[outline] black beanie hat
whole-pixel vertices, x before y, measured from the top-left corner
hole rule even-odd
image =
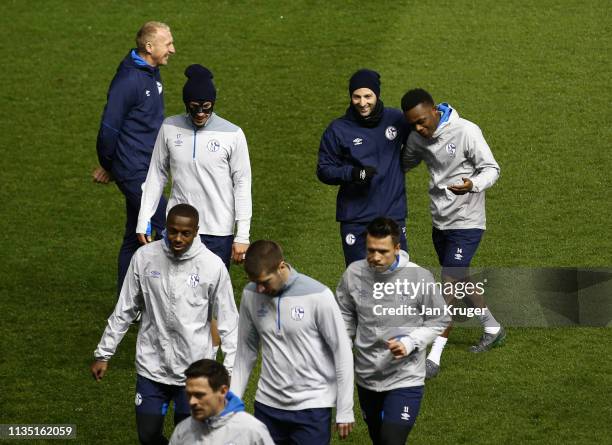
[[[372,70],[366,69],[361,69],[354,73],[351,77],[349,83],[349,96],[356,90],[362,88],[367,88],[373,91],[377,97],[380,97],[380,75],[376,72]]]
[[[183,100],[185,104],[191,101],[206,101],[215,102],[216,98],[216,90],[213,81],[213,75],[211,71],[199,64],[193,64],[187,67],[184,74],[188,79],[183,88]]]

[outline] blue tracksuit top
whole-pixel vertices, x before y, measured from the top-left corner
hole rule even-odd
[[[404,174],[401,169],[400,154],[409,132],[409,128],[400,110],[389,108],[384,108],[382,119],[377,126],[370,128],[360,125],[349,111],[343,116],[333,121],[325,131],[321,139],[318,157],[317,176],[323,183],[331,185],[340,185],[337,197],[336,220],[340,222],[369,222],[382,215],[396,220],[405,220],[407,212]],[[362,185],[352,182],[351,173],[354,166],[369,166],[377,168],[377,173],[369,184]]]
[[[132,179],[142,179],[146,178],[156,137],[164,118],[164,106],[161,79],[158,68],[149,65],[132,49],[120,64],[108,90],[107,101],[103,114],[97,140],[97,154],[101,166],[112,173],[116,180],[120,182]]]

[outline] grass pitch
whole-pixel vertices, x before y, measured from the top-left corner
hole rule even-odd
[[[503,171],[498,184],[487,193],[488,231],[475,259],[474,266],[611,266],[609,177],[612,168],[609,108],[611,33],[607,1],[453,2],[444,0],[432,3],[396,2],[246,2],[184,3],[104,2],[96,5],[72,1],[3,2],[1,18],[4,69],[0,86],[3,203],[0,222],[5,252],[0,267],[0,423],[76,423],[79,444],[136,443],[133,403],[135,379],[133,361],[135,332],[128,332],[101,385],[92,381],[87,368],[115,299],[116,256],[123,228],[124,205],[117,187],[92,185],[89,174],[96,163],[95,138],[109,82],[141,23],[154,18],[171,24],[178,52],[163,71],[167,115],[181,112],[182,71],[190,63],[201,63],[213,69],[218,90],[217,113],[243,127],[249,143],[253,173],[253,237],[279,240],[293,266],[334,288],[344,268],[335,216],[335,188],[318,183],[315,172],[318,141],[325,126],[347,108],[347,79],[354,70],[367,66],[382,73],[382,100],[395,108],[406,89],[421,86],[481,127]],[[480,332],[457,328],[443,357],[443,372],[429,385],[410,443],[562,443],[591,444],[610,440],[612,360],[605,351],[612,338],[611,330],[590,328],[512,329],[505,347],[477,357],[464,351]],[[436,264],[431,243],[425,168],[408,175],[408,234],[413,261],[425,265]],[[343,443],[368,444],[366,427],[360,419],[353,435]],[[233,267],[232,277],[237,297],[245,281],[243,271]],[[252,405],[253,377],[246,403]]]

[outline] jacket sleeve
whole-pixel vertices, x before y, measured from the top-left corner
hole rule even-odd
[[[114,311],[108,319],[106,328],[98,345],[94,353],[95,360],[108,361],[114,355],[119,344],[135,318],[143,306],[142,296],[138,273],[135,265],[137,257],[135,254],[131,261],[116,305]]]
[[[225,355],[224,364],[231,376],[233,370],[237,346],[239,317],[234,298],[232,286],[228,272],[224,266],[220,263],[220,271],[219,280],[215,290],[215,300],[218,330],[221,338],[221,347]]]
[[[469,136],[466,156],[474,166],[476,174],[470,178],[473,184],[472,191],[477,193],[485,190],[495,184],[499,176],[500,168],[493,156],[492,152],[485,139],[479,127],[475,126],[470,132]]]
[[[352,182],[351,172],[354,166],[344,158],[341,153],[340,143],[331,127],[328,127],[324,133],[321,139],[318,156],[317,172],[317,176],[321,182],[330,185],[339,185]]]
[[[422,159],[414,142],[409,137],[402,151],[401,157],[402,171],[406,172],[418,166]]]
[[[252,179],[250,162],[247,141],[241,128],[237,133],[234,150],[232,152],[229,163],[233,186],[235,213],[235,217],[237,224],[235,242],[249,244],[250,225],[252,214],[252,208],[251,187]]]
[[[431,311],[434,315],[423,315],[422,325],[411,331],[408,336],[416,349],[423,351],[437,336],[442,334],[451,321],[450,315],[444,313],[445,300],[439,291],[439,287],[435,285],[434,279],[430,272],[425,271],[426,275],[421,279],[424,284],[423,289],[417,298],[420,306],[437,310]]]
[[[100,128],[98,133],[96,146],[99,163],[106,171],[111,171],[117,148],[118,139],[126,116],[138,101],[138,92],[134,85],[132,80],[126,75],[116,75],[111,84],[107,96],[107,102],[103,112]]]
[[[355,422],[353,408],[354,374],[353,358],[350,340],[347,334],[340,310],[331,291],[326,288],[321,303],[316,308],[317,326],[323,338],[332,352],[334,359],[337,382],[336,423],[351,423]]]
[[[147,228],[151,218],[154,215],[162,195],[164,187],[168,179],[169,163],[169,151],[166,143],[165,130],[165,125],[162,125],[158,133],[155,144],[145,183],[143,185],[143,190],[136,229],[136,233],[146,233]]]
[[[340,310],[342,318],[343,318],[347,333],[350,339],[353,340],[356,334],[357,321],[357,317],[355,303],[352,296],[350,295],[349,284],[349,271],[347,269],[342,276],[336,290],[336,300]]]
[[[241,299],[238,332],[238,344],[232,377],[230,390],[241,399],[248,383],[251,372],[256,361],[259,349],[260,338],[255,326],[253,323],[249,309],[247,307],[247,291],[244,291]]]

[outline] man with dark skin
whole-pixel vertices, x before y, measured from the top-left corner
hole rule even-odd
[[[231,371],[236,351],[238,314],[228,273],[221,259],[205,247],[198,236],[198,212],[189,204],[180,204],[169,210],[164,239],[150,243],[139,249],[133,257],[118,301],[94,354],[95,360],[91,366],[91,372],[96,381],[101,381],[107,372],[109,362],[137,313],[142,313],[136,348],[136,366],[137,376],[135,405],[139,439],[142,444],[164,444],[168,441],[163,435],[164,418],[170,402],[174,401],[174,424],[189,416],[189,405],[184,393],[185,379],[184,371],[191,362],[213,356],[213,344],[210,327],[213,312],[217,314],[218,327],[225,356],[224,365]]]
[[[407,92],[402,99],[402,108],[406,121],[414,130],[409,137],[402,155],[402,166],[405,171],[415,168],[422,160],[426,162],[431,178],[429,186],[432,221],[432,238],[445,281],[454,285],[467,280],[468,269],[486,228],[485,203],[485,190],[494,185],[499,175],[500,169],[479,127],[475,124],[460,117],[456,110],[446,103],[435,104],[428,91],[418,88]],[[469,350],[476,353],[485,352],[504,343],[506,332],[489,311],[481,295],[474,293],[466,297],[465,302],[483,310],[478,319],[485,330],[478,343],[472,346]],[[435,340],[426,362],[428,379],[439,373],[441,356],[451,327]],[[445,296],[450,304],[454,299],[453,292]]]

